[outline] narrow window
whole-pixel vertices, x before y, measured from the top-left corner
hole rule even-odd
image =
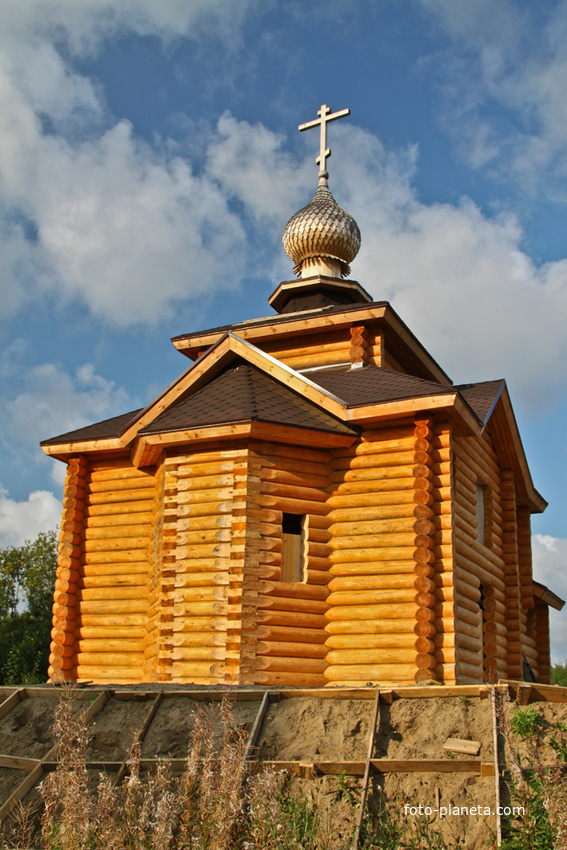
[[[477,531],[477,539],[480,544],[484,546],[485,540],[485,487],[479,482],[476,483],[476,514],[478,522]]]
[[[306,516],[283,513],[282,530],[281,573],[281,580],[287,582],[303,582],[305,575],[305,557],[306,547],[305,543],[307,530]]]

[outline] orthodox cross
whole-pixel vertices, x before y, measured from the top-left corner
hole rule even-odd
[[[300,132],[320,125],[320,152],[316,160],[319,167],[319,185],[327,185],[328,173],[326,169],[326,159],[331,156],[331,149],[327,147],[327,123],[334,120],[350,115],[350,109],[346,109],[333,113],[327,105],[323,104],[317,113],[320,117],[312,121],[297,126]]]

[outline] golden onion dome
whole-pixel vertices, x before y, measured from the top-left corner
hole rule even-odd
[[[338,205],[324,180],[320,180],[320,184],[309,204],[294,214],[287,223],[283,235],[283,246],[287,254],[294,263],[294,274],[303,277],[322,272],[338,277],[347,277],[350,273],[350,264],[360,250],[361,238],[360,231],[356,222],[352,216]]]

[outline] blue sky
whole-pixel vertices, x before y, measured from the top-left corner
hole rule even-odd
[[[63,466],[43,457],[38,440],[143,405],[187,366],[168,340],[172,335],[268,313],[267,297],[280,280],[291,278],[291,264],[281,248],[281,233],[289,216],[308,201],[316,185],[317,132],[297,133],[297,124],[313,119],[322,102],[353,114],[330,126],[330,186],[338,202],[357,218],[363,243],[351,273],[376,299],[387,299],[456,382],[507,378],[535,484],[551,505],[533,524],[536,576],[567,597],[566,457],[567,178],[567,1],[555,0],[265,0],[0,0],[0,447],[0,545],[15,544],[58,522]],[[567,658],[567,615],[554,616],[555,659]]]

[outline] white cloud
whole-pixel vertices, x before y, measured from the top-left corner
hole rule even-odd
[[[71,374],[55,363],[43,363],[22,373],[23,388],[11,398],[4,402],[0,422],[6,442],[25,442],[35,446],[41,440],[126,411],[135,407],[126,390],[97,374],[91,363],[86,363]]]
[[[537,534],[532,537],[533,565],[534,578],[548,587],[562,599],[567,600],[567,539],[556,538],[546,535]],[[550,625],[553,663],[565,663],[567,659],[567,609],[560,612],[550,608]]]
[[[9,498],[8,493],[0,485],[0,548],[22,545],[26,540],[32,540],[41,532],[47,531],[57,528],[61,518],[61,503],[50,491],[36,491],[31,493],[26,501],[19,501]]]
[[[238,40],[238,28],[252,0],[167,0],[158,4],[145,0],[124,0],[112,3],[89,0],[83,2],[24,0],[17,4],[0,2],[3,25],[0,41],[0,184],[4,207],[0,212],[0,269],[3,273],[3,315],[7,319],[27,302],[50,290],[65,300],[77,299],[86,304],[94,314],[117,325],[157,321],[172,313],[176,301],[205,297],[215,290],[236,286],[244,266],[244,232],[238,217],[229,210],[225,195],[213,175],[195,175],[187,161],[169,152],[167,143],[158,151],[137,137],[128,121],[112,119],[107,113],[103,93],[94,81],[77,72],[71,56],[95,50],[105,39],[129,33],[157,36],[162,39],[205,34],[227,39],[226,51]]]
[[[509,0],[496,3],[485,0],[422,0],[422,5],[454,43],[428,61],[437,65],[448,105],[446,127],[456,141],[463,156],[475,167],[496,166],[502,173],[509,172],[525,186],[534,189],[544,180],[547,189],[565,199],[567,195],[564,179],[567,175],[567,101],[565,97],[565,82],[567,71],[567,0],[535,8]]]

